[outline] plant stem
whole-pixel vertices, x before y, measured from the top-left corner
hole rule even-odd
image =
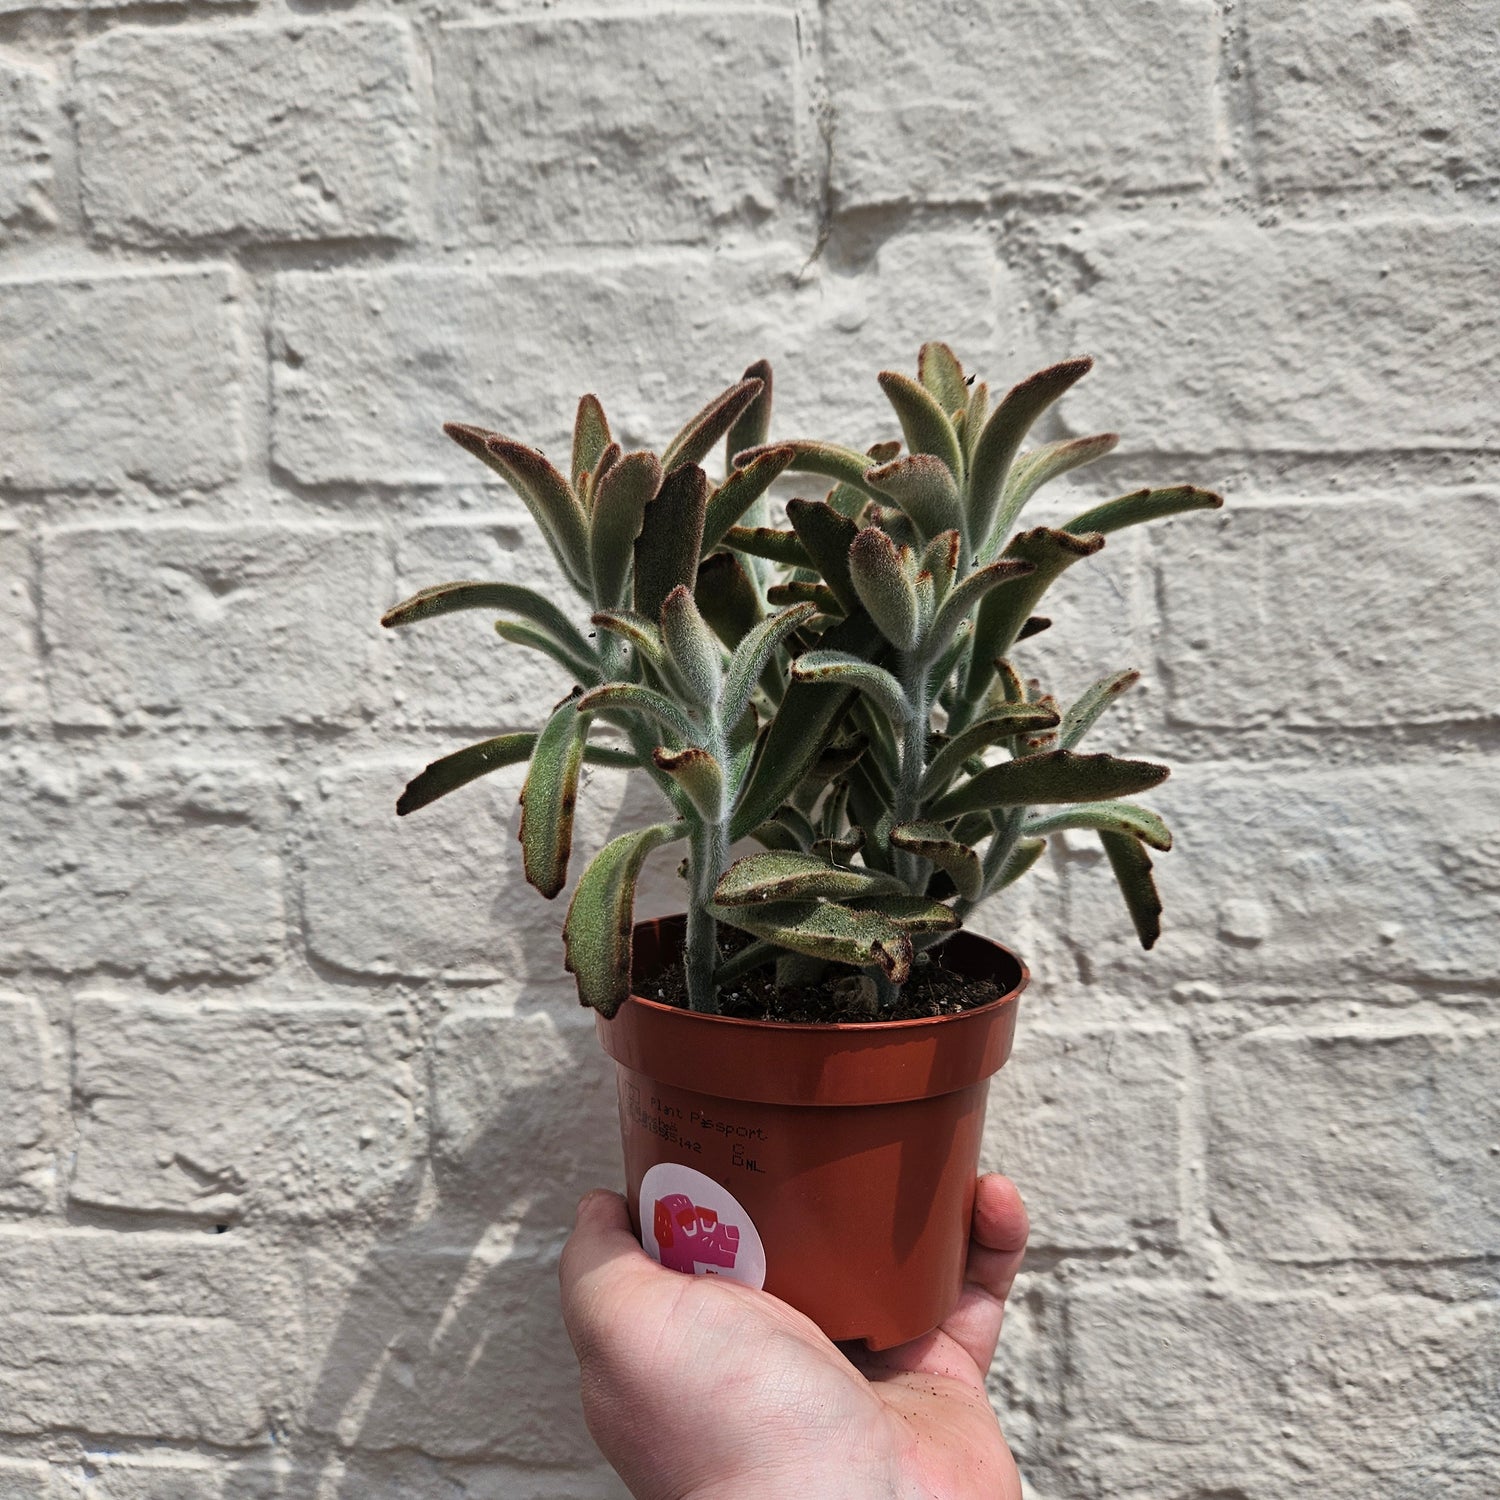
[[[926,752],[931,705],[929,700],[927,667],[917,652],[902,654],[900,678],[906,699],[908,714],[902,729],[899,783],[897,787],[893,815],[896,824],[912,821],[918,812],[920,785],[926,766]],[[920,877],[921,857],[908,851],[893,850],[893,861],[897,875],[914,889]]]
[[[716,921],[711,910],[712,893],[721,874],[727,848],[726,825],[722,820],[698,825],[691,836],[689,860],[690,895],[684,956],[690,1009],[716,1015],[719,1011],[715,972],[718,960]]]

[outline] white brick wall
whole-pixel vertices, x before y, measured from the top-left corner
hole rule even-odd
[[[1120,537],[1058,588],[1055,626],[1023,658],[1069,688],[1128,664],[1146,676],[1115,721],[1121,744],[1177,764],[1158,800],[1181,835],[1161,870],[1168,932],[1149,958],[1134,947],[1105,869],[1080,841],[978,926],[1017,943],[1036,970],[1014,1061],[993,1090],[985,1161],[1017,1176],[1034,1213],[1034,1251],[991,1383],[1035,1500],[1489,1499],[1497,1488],[1500,902],[1496,382],[1500,372],[1500,31],[1492,4],[1263,0],[764,0],[350,4],[0,0],[0,1250],[0,1500],[622,1500],[579,1420],[552,1269],[578,1193],[619,1177],[611,1078],[560,969],[559,915],[519,882],[514,774],[399,823],[391,804],[406,774],[470,738],[526,723],[567,684],[462,618],[397,638],[375,623],[398,594],[451,574],[556,579],[520,505],[439,434],[443,418],[481,420],[560,450],[580,391],[597,388],[626,442],[656,442],[755,357],[776,362],[780,430],[823,428],[861,445],[889,430],[872,375],[941,336],[995,384],[1075,351],[1101,360],[1061,413],[1059,431],[1123,430],[1122,452],[1073,496],[1180,478],[1225,488],[1227,510]],[[643,812],[651,794],[596,771],[580,813],[589,844]],[[667,870],[652,876],[651,909],[674,905]]]

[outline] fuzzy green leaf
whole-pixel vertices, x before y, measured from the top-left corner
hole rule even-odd
[[[1038,860],[1046,848],[1046,839],[1020,839],[1008,853],[989,888],[988,894],[994,894],[1019,880]]]
[[[1068,523],[1064,529],[1069,531],[1107,533],[1126,527],[1196,510],[1222,508],[1222,495],[1191,486],[1177,487],[1139,490],[1087,510]]]
[[[857,734],[845,742],[828,746],[818,756],[808,770],[799,789],[799,797],[806,788],[815,793],[830,783],[839,780],[863,757],[869,746],[868,736]]]
[[[772,654],[782,645],[796,628],[812,617],[815,608],[802,602],[760,622],[747,634],[736,649],[727,669],[719,702],[720,723],[736,724],[750,702],[755,686]]]
[[[520,830],[525,878],[550,900],[565,884],[570,852],[579,771],[588,729],[588,719],[577,712],[577,694],[563,700],[555,709],[537,739],[520,799],[522,811]]]
[[[831,902],[799,901],[772,904],[713,909],[721,920],[800,954],[859,967],[879,966],[893,983],[903,983],[910,975],[914,954],[910,935],[876,910],[857,910]]]
[[[960,925],[960,920],[955,912],[940,901],[924,896],[907,894],[881,895],[852,902],[856,910],[873,910],[902,931],[912,935],[921,935],[953,930]]]
[[[949,466],[940,458],[930,454],[916,454],[871,470],[867,476],[869,483],[901,509],[912,523],[923,544],[938,534],[950,530],[962,532],[966,521],[960,489]]]
[[[859,599],[885,638],[901,651],[911,651],[917,643],[920,623],[917,594],[909,570],[910,554],[903,555],[883,530],[871,526],[857,533],[848,550],[849,575]]]
[[[1065,361],[1036,373],[1012,388],[987,420],[975,447],[969,484],[970,524],[968,532],[982,556],[987,554],[1007,477],[1025,436],[1038,417],[1093,366],[1092,359],[1082,358]]]
[[[662,467],[668,473],[682,465],[700,465],[717,443],[727,435],[739,417],[761,392],[763,384],[757,378],[740,381],[717,396],[695,415],[671,441],[662,456]]]
[[[1131,802],[1114,801],[1084,804],[1028,819],[1022,829],[1027,836],[1039,837],[1069,829],[1125,834],[1138,839],[1156,849],[1167,852],[1172,846],[1172,836],[1163,819],[1154,812]]]
[[[969,390],[963,430],[961,436],[965,453],[966,471],[972,475],[975,451],[988,419],[990,395],[986,382],[978,381]]]
[[[930,808],[929,817],[941,822],[971,811],[1042,804],[1087,802],[1135,795],[1159,784],[1169,775],[1168,768],[1154,763],[1058,750],[987,767],[943,796]]]
[[[600,611],[591,617],[590,623],[599,628],[607,630],[627,641],[661,674],[667,671],[666,653],[657,623],[628,610]]]
[[[949,530],[932,538],[925,548],[918,562],[919,571],[929,572],[933,578],[935,599],[938,604],[942,603],[953,583],[957,568],[960,545],[960,533],[956,530]]]
[[[833,864],[801,851],[757,853],[739,858],[721,877],[712,896],[719,905],[732,906],[792,900],[828,899],[839,900],[878,896],[905,889],[892,876]]]
[[[1108,706],[1139,680],[1141,673],[1132,670],[1118,673],[1096,681],[1068,709],[1063,718],[1059,734],[1062,749],[1074,749]]]
[[[1008,659],[998,658],[991,664],[996,674],[996,682],[989,692],[986,702],[986,714],[1001,706],[1024,704],[1028,702],[1026,687],[1015,668]]]
[[[700,564],[694,596],[700,612],[723,644],[732,651],[764,615],[754,583],[736,558],[726,553],[711,554]]]
[[[660,746],[652,752],[653,763],[680,785],[700,815],[706,820],[717,821],[723,816],[725,797],[723,768],[710,752],[698,746],[688,746],[673,751]]]
[[[793,457],[787,467],[794,472],[815,473],[830,477],[873,498],[877,495],[864,478],[872,463],[871,456],[853,450],[814,440],[791,440],[768,446],[793,448]],[[770,449],[763,446],[750,449],[736,455],[735,463],[743,467]]]
[[[936,618],[926,643],[929,660],[943,650],[961,625],[995,589],[1027,577],[1035,571],[1035,564],[1019,558],[1004,558],[970,573],[950,592]]]
[[[592,649],[582,634],[556,605],[531,588],[511,583],[479,581],[459,581],[429,587],[390,609],[382,616],[381,624],[389,628],[407,625],[449,613],[473,609],[498,610],[529,619],[553,636],[560,645],[585,658],[592,656]]]
[[[575,494],[583,499],[582,478],[585,473],[596,473],[601,458],[612,441],[609,425],[601,404],[596,395],[586,394],[579,400],[573,432],[571,463],[571,479]]]
[[[656,496],[646,505],[640,532],[634,544],[634,609],[650,618],[657,618],[668,594],[680,584],[691,590],[696,580],[707,496],[707,479],[702,469],[690,463],[668,471]]]
[[[850,577],[849,552],[858,530],[853,522],[826,502],[794,498],[787,505],[788,516],[813,567],[837,598],[845,614],[853,613],[858,607],[858,597]]]
[[[775,447],[763,451],[750,465],[732,471],[720,485],[711,492],[706,504],[702,548],[705,554],[721,542],[732,527],[736,527],[746,513],[764,494],[772,483],[788,466],[792,457],[792,449]]]
[[[732,466],[736,455],[745,450],[764,444],[768,436],[772,414],[773,384],[772,368],[769,361],[762,359],[753,363],[743,372],[742,381],[759,380],[762,388],[735,420],[726,438],[727,456]]]
[[[1141,842],[1128,834],[1102,831],[1099,836],[1135,927],[1142,947],[1149,951],[1160,937],[1162,906],[1152,872],[1152,860]]]
[[[697,609],[692,593],[687,587],[679,585],[667,597],[663,604],[660,618],[661,636],[678,677],[699,707],[708,708],[717,701],[723,676],[723,667],[719,645]]]
[[[773,605],[786,606],[805,602],[812,603],[818,611],[831,617],[842,617],[846,613],[841,602],[831,589],[825,585],[808,580],[794,580],[774,585],[767,590],[767,601]]]
[[[399,797],[396,809],[398,816],[405,816],[426,806],[489,772],[529,760],[539,736],[531,731],[504,735],[465,747],[431,763],[408,783]],[[585,745],[584,756],[585,763],[630,768],[640,766],[639,758],[630,753],[605,746]]]
[[[655,454],[642,450],[620,456],[596,483],[590,523],[590,557],[595,602],[607,607],[618,605],[625,597],[635,543],[641,532],[646,509],[660,491],[663,471]]]
[[[996,552],[1002,547],[1017,519],[1032,496],[1053,478],[1102,458],[1118,446],[1119,434],[1107,433],[1049,444],[1021,454],[1015,461],[1005,485],[999,515],[989,540],[991,546]]]
[[[797,682],[831,684],[852,687],[866,694],[893,723],[905,723],[911,711],[899,682],[890,672],[861,658],[845,652],[821,649],[803,653],[792,663],[791,676]]]
[[[774,820],[789,830],[796,839],[796,848],[804,853],[808,852],[816,838],[816,831],[806,815],[793,804],[787,803],[778,809]]]
[[[445,423],[444,432],[507,481],[529,509],[552,548],[561,566],[581,592],[587,593],[588,565],[588,521],[582,504],[567,481],[539,451],[505,437],[468,424]]]
[[[836,838],[831,835],[815,839],[810,846],[814,855],[833,864],[846,864],[864,847],[865,835],[863,828],[854,825],[846,837]]]
[[[775,717],[764,736],[748,784],[735,811],[730,834],[735,838],[742,837],[785,802],[831,737],[855,693],[845,684],[791,681]],[[860,617],[839,622],[821,637],[824,647],[850,650],[868,641],[871,625],[861,611]],[[860,772],[858,764],[851,774]]]
[[[919,353],[918,370],[921,383],[934,397],[949,416],[953,417],[967,409],[969,393],[962,366],[947,343],[932,341],[923,345]]]
[[[772,819],[761,824],[751,831],[749,836],[763,845],[766,849],[776,851],[802,851],[804,846],[793,830],[780,820]]]
[[[585,656],[566,648],[549,633],[526,621],[513,621],[501,619],[494,622],[494,630],[503,640],[545,654],[565,668],[581,685],[592,686],[600,680],[601,674],[599,663],[592,653]]]
[[[575,976],[581,1001],[611,1019],[630,993],[635,886],[643,863],[650,851],[684,836],[687,829],[681,823],[661,823],[621,835],[602,848],[584,871],[575,890],[563,928],[566,970]]]
[[[598,484],[609,470],[620,458],[623,452],[621,445],[616,441],[611,441],[600,456],[593,472],[590,487],[591,495],[597,492]]]
[[[893,826],[890,836],[891,843],[930,861],[933,865],[950,876],[958,893],[970,900],[978,900],[982,892],[983,874],[980,858],[973,848],[957,841],[940,823],[914,822]]]
[[[908,449],[913,455],[926,454],[934,455],[946,465],[956,482],[962,480],[964,469],[962,451],[951,421],[937,400],[919,384],[899,372],[883,371],[877,377],[899,420]]]
[[[1019,703],[995,707],[949,739],[945,738],[930,760],[920,786],[920,795],[927,799],[941,791],[970,758],[1003,741],[1050,728],[1058,724],[1058,715],[1050,709],[1031,704]]]
[[[669,698],[655,689],[631,683],[613,682],[593,688],[577,700],[577,708],[584,713],[602,713],[617,720],[621,715],[635,714],[658,723],[681,741],[692,742],[698,737],[695,727],[684,711]]]
[[[731,807],[737,799],[750,769],[759,740],[759,719],[752,702],[746,709],[727,736],[727,747],[729,763],[727,768],[728,800]]]
[[[1006,547],[1004,556],[1032,563],[1033,571],[1014,585],[992,593],[982,604],[976,623],[974,646],[964,687],[965,699],[976,702],[989,684],[996,659],[1007,655],[1040,598],[1061,573],[1078,561],[1099,551],[1104,545],[1104,538],[1095,532],[1079,535],[1043,527],[1015,535]]]
[[[815,565],[796,532],[768,527],[748,528],[735,526],[730,528],[723,539],[724,543],[737,551],[764,558],[784,566],[812,569]]]

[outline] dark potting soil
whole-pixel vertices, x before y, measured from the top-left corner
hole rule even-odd
[[[956,1014],[997,1000],[1002,991],[993,981],[970,978],[944,966],[940,949],[920,954],[910,979],[901,986],[894,1008],[877,1012],[874,1007],[874,982],[856,971],[833,966],[817,984],[781,988],[776,985],[774,962],[740,977],[720,993],[721,1014],[733,1018],[806,1023],[858,1023],[929,1018]],[[685,970],[680,959],[636,988],[643,996],[687,1010],[688,1006]],[[735,933],[720,944],[727,957],[746,942]]]

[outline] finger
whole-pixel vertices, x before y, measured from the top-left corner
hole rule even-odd
[[[989,1369],[997,1348],[1006,1301],[1022,1263],[1029,1226],[1026,1211],[1014,1183],[996,1173],[981,1177],[977,1184],[972,1234],[963,1290],[954,1311],[941,1328],[966,1351],[981,1374]]]
[[[626,1283],[656,1265],[642,1248],[632,1230],[626,1201],[619,1193],[597,1188],[579,1200],[574,1228],[564,1247],[557,1267],[564,1319],[576,1345],[578,1341],[577,1329],[590,1318],[604,1288]]]

